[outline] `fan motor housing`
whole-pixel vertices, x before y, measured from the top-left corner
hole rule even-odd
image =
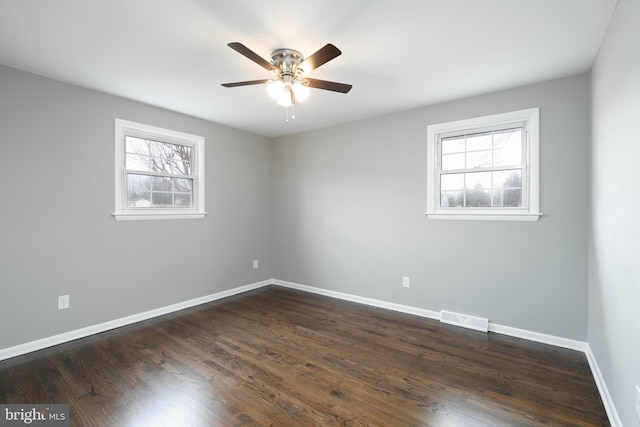
[[[299,65],[304,59],[303,55],[299,52],[295,50],[291,49],[284,48],[272,51],[271,57],[273,65],[277,67],[280,71],[280,75],[295,75]]]

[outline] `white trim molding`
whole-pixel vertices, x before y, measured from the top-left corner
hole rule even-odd
[[[489,332],[500,334],[578,351],[585,353],[588,362],[609,420],[612,427],[623,427],[621,423],[614,404],[594,356],[588,343],[581,341],[531,331],[493,323],[489,322]],[[435,320],[440,320],[440,313],[435,311],[382,301],[324,289],[281,280],[273,279],[273,284],[289,288],[373,306],[392,310]]]
[[[276,279],[270,279],[238,287],[201,297],[106,322],[7,348],[0,350],[0,361],[110,330],[156,317],[267,286],[274,285],[385,309],[413,315],[434,320],[441,320],[441,312],[379,300]],[[612,427],[623,427],[594,355],[588,343],[541,333],[516,328],[489,322],[488,332],[500,334],[574,350],[584,352],[590,367],[608,417]]]
[[[358,303],[399,312],[405,313],[436,320],[440,320],[440,313],[435,311],[428,310],[409,306],[397,304],[375,299],[368,298],[324,289],[276,279],[273,279],[273,284],[288,288],[300,290],[307,292]]]
[[[606,385],[605,381],[596,359],[592,351],[591,347],[587,342],[585,353],[600,395],[611,426],[612,427],[624,427],[620,419],[613,400]]]
[[[436,214],[425,212],[429,219],[444,220],[461,220],[484,221],[530,221],[532,222],[537,221],[543,214],[510,213],[497,215],[493,214],[460,212],[453,214],[449,214],[445,213],[441,214]]]
[[[582,341],[574,340],[566,338],[512,327],[489,322],[489,331],[491,332],[523,339],[530,341],[551,345],[564,348],[585,352],[587,347],[587,343]]]
[[[71,341],[132,324],[178,311],[245,292],[263,287],[272,284],[272,280],[267,280],[243,286],[174,304],[106,322],[52,336],[0,350],[0,361]]]
[[[114,174],[115,180],[114,195],[115,195],[113,216],[117,221],[128,220],[200,219],[206,216],[205,205],[205,137],[182,132],[115,118],[114,144],[115,150]],[[145,171],[135,172],[126,170],[126,146],[125,139],[132,136],[144,139],[152,139],[161,143],[181,145],[191,147],[192,159],[192,175],[170,175],[154,173]],[[130,208],[127,204],[127,178],[128,174],[137,174],[149,176],[155,175],[169,177],[190,179],[193,183],[191,196],[193,206],[188,208],[174,208],[142,207]],[[149,193],[153,189],[149,188]]]
[[[431,125],[427,126],[427,209],[425,213],[428,219],[441,220],[519,221],[537,221],[542,215],[540,211],[540,202],[539,141],[540,137],[539,126],[540,109],[536,107],[522,110]],[[510,126],[522,127],[525,134],[525,142],[522,160],[522,164],[513,168],[522,168],[522,208],[466,208],[448,208],[440,207],[440,177],[442,173],[440,162],[440,151],[439,146],[443,137],[461,134],[504,129]],[[463,169],[454,173],[474,171],[479,169]],[[480,168],[484,171],[494,171],[495,167]]]
[[[308,292],[372,306],[415,315],[426,318],[441,321],[441,312],[378,300],[324,289],[276,279],[273,279],[273,284],[288,288],[300,290]],[[587,347],[587,343],[580,341],[516,328],[493,323],[489,322],[488,331],[500,334],[565,348],[585,352]]]
[[[157,214],[135,213],[122,213],[118,214],[114,213],[111,215],[118,221],[141,220],[159,220],[182,219],[200,219],[204,218],[207,214],[207,212],[203,212],[201,213],[195,213],[191,214],[185,213],[163,213]]]

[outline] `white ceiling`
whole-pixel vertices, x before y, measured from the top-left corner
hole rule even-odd
[[[321,1],[269,0],[0,0],[0,64],[74,84],[113,94],[271,137],[289,134],[588,71],[591,66],[617,0],[325,0]],[[307,75],[311,77],[354,85],[349,95],[314,89],[306,102],[297,106],[295,120],[285,123],[285,110],[268,97],[263,85],[223,89],[221,83],[269,78],[270,73],[226,46],[229,42],[241,42],[267,60],[274,48],[294,48],[307,57],[328,42],[342,49],[342,55]]]

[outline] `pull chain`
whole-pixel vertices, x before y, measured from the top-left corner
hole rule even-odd
[[[287,105],[286,110],[286,114],[285,123],[289,124],[289,117],[293,120],[295,120],[295,104],[294,102],[291,106],[292,111],[290,116],[289,112],[289,108]]]

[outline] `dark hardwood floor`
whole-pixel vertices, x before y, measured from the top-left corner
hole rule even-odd
[[[609,425],[584,353],[495,334],[471,331],[426,319],[272,286],[0,362],[0,403],[69,403],[72,426],[364,426],[605,426]]]

